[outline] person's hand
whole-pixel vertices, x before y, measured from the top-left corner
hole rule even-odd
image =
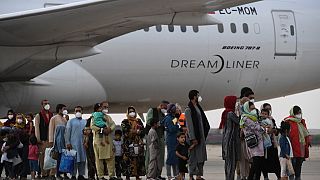
[[[188,160],[188,158],[184,156],[182,156],[183,161],[184,160]]]
[[[72,145],[71,144],[67,144],[66,147],[69,151],[72,149]]]
[[[288,155],[284,155],[287,157],[285,158],[289,160],[290,158],[290,156]]]
[[[6,152],[10,147],[9,146],[5,146],[4,148],[3,146],[3,151]]]
[[[193,141],[192,139],[192,144],[195,145],[199,144],[198,143],[198,142],[195,138]]]
[[[49,142],[49,147],[53,147],[53,142]]]
[[[111,128],[110,127],[106,127],[106,129],[105,127],[103,131],[104,135],[108,136],[106,135],[109,135],[111,132]]]

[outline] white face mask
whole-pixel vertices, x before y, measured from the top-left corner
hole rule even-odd
[[[130,112],[129,115],[131,117],[135,117],[136,113],[134,112]]]
[[[47,103],[44,107],[44,109],[48,111],[50,109],[50,105],[48,104]]]
[[[82,113],[80,112],[76,112],[75,117],[77,118],[81,118],[82,117]]]
[[[253,103],[255,102],[255,99],[250,99],[249,101]]]
[[[202,97],[200,95],[198,98],[198,99],[199,104],[202,100]]]
[[[301,119],[302,118],[302,114],[299,114],[295,115],[296,118]]]
[[[161,112],[164,114],[168,113],[167,112],[167,110],[165,109],[161,109]]]
[[[108,114],[108,109],[103,109],[102,111],[105,115]]]
[[[62,114],[65,115],[69,114],[68,113],[68,111],[67,110],[63,110]]]
[[[17,123],[20,124],[24,121],[21,119],[17,119]]]
[[[10,121],[13,117],[13,115],[8,115],[8,119],[10,119]]]

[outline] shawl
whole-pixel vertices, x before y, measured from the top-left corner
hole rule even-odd
[[[196,139],[200,144],[201,137],[201,133],[200,132],[202,131],[199,126],[199,120],[198,118],[196,109],[191,101],[190,101],[188,105],[191,111],[191,116],[194,128],[194,131]],[[210,128],[210,126],[207,118],[202,108],[198,103],[197,105],[201,113],[202,120],[203,124],[205,140],[207,138]]]
[[[225,110],[222,112],[221,119],[219,127],[219,129],[223,129],[225,125],[226,119],[227,121],[227,116],[228,112],[235,112],[235,106],[237,98],[236,96],[226,96],[224,99],[224,104]]]

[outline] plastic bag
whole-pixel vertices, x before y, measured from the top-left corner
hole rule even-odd
[[[71,173],[74,171],[74,165],[76,161],[76,153],[78,153],[74,150],[70,150],[70,151],[66,149],[63,149],[62,151],[61,160],[60,164],[59,169],[60,172]]]
[[[43,169],[47,170],[50,169],[55,168],[57,164],[57,161],[52,158],[51,155],[52,148],[46,148],[45,150],[44,165]]]

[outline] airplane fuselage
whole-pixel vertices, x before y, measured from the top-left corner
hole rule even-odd
[[[216,11],[210,14],[223,23],[219,25],[205,26],[178,26],[158,25],[133,32],[111,40],[96,46],[102,53],[94,56],[68,61],[41,75],[28,82],[0,82],[0,108],[3,112],[8,108],[14,108],[17,112],[38,111],[41,99],[49,99],[53,104],[64,103],[71,108],[76,105],[88,107],[97,102],[107,99],[111,102],[113,112],[125,112],[126,106],[135,105],[140,111],[146,111],[149,106],[155,106],[163,99],[185,105],[188,100],[188,91],[192,89],[198,89],[204,99],[203,106],[207,109],[215,109],[223,106],[223,96],[233,94],[238,95],[242,87],[247,86],[253,89],[258,100],[267,99],[305,91],[320,87],[319,69],[320,41],[318,34],[320,30],[319,22],[320,18],[317,8],[320,4],[314,0],[306,1],[264,1]]]

